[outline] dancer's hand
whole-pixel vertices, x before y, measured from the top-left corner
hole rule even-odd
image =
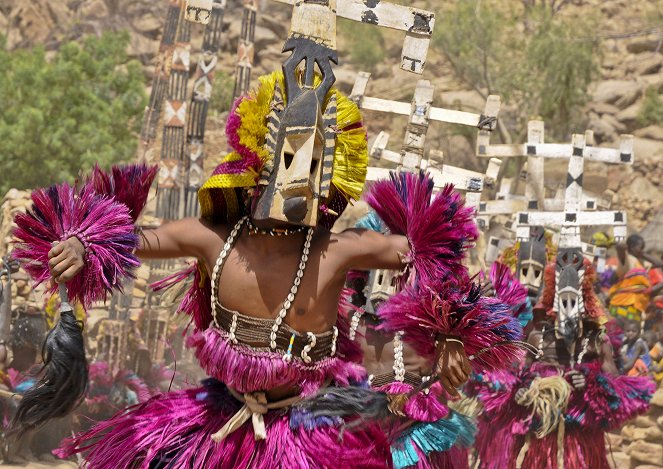
[[[52,276],[56,283],[65,283],[73,278],[83,269],[84,265],[85,248],[81,242],[76,237],[72,237],[64,241],[57,244],[48,252],[49,262],[49,269]]]
[[[441,339],[438,346],[440,350],[438,364],[438,374],[441,383],[447,392],[453,397],[461,397],[456,389],[464,384],[468,379],[471,372],[471,368],[469,360],[465,352],[463,343],[456,339],[448,339],[450,340]]]
[[[566,373],[566,377],[570,379],[571,384],[576,391],[579,391],[585,388],[586,383],[584,375],[580,372],[576,370],[572,370]]]

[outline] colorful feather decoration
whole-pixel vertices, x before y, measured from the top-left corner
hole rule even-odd
[[[95,194],[90,186],[86,185],[78,192],[67,183],[33,191],[32,196],[33,206],[25,213],[16,214],[15,221],[17,227],[13,234],[18,246],[12,254],[39,285],[51,278],[48,266],[48,254],[54,243],[63,241],[71,237],[77,237],[86,248],[86,261],[83,271],[66,284],[70,297],[87,307],[95,301],[102,300],[114,289],[121,290],[122,279],[133,277],[134,270],[140,265],[133,253],[139,243],[127,207],[113,200]],[[54,293],[58,285],[53,285],[49,290]]]
[[[408,275],[403,276],[403,284],[412,284],[420,282],[429,284],[441,278],[452,276],[464,280],[468,278],[467,269],[462,263],[468,247],[474,243],[478,236],[478,230],[474,221],[474,209],[465,206],[462,197],[451,185],[447,185],[433,197],[433,181],[430,175],[421,172],[417,174],[402,172],[397,174],[391,173],[390,179],[379,181],[371,187],[365,199],[393,234],[401,234],[407,236],[410,246]]]
[[[94,168],[89,178],[89,183],[97,194],[114,198],[116,202],[122,203],[127,207],[134,222],[138,219],[147,201],[150,188],[158,172],[158,165],[149,166],[143,163],[119,166],[113,166],[110,172],[105,172],[100,169],[98,165]]]
[[[440,453],[450,450],[453,446],[470,447],[474,442],[474,436],[476,432],[476,427],[471,419],[456,412],[452,412],[447,418],[443,418],[433,422],[419,422],[408,429],[393,443],[391,449],[394,469],[403,469],[409,467],[421,467],[420,463],[434,453]]]
[[[471,362],[476,372],[502,368],[522,358],[524,351],[512,342],[519,341],[522,335],[522,329],[517,319],[512,316],[509,307],[496,298],[481,297],[479,286],[470,283],[462,287],[451,281],[443,282],[439,281],[419,288],[407,287],[395,295],[378,309],[378,314],[382,320],[381,328],[391,331],[404,331],[403,336],[419,355],[433,360],[436,353],[436,338],[440,335],[459,337],[464,343],[466,354],[477,357]]]
[[[494,262],[489,273],[489,279],[494,288],[496,297],[510,307],[513,316],[518,318],[523,328],[532,320],[533,316],[531,304],[528,298],[528,293],[527,288],[520,284],[508,266],[499,262]]]

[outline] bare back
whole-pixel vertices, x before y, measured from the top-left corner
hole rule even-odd
[[[349,230],[336,235],[319,227],[314,234],[303,278],[294,302],[285,319],[287,325],[300,332],[322,333],[330,330],[336,321],[339,296],[344,285],[346,273],[352,268],[372,269],[377,268],[398,268],[402,266],[399,254],[407,251],[407,242],[403,236],[387,236],[364,230]],[[245,228],[237,237],[219,275],[218,301],[226,308],[256,318],[275,318],[288,294],[296,275],[305,239],[305,232],[280,237],[261,234],[250,235]],[[192,256],[204,260],[208,272],[211,272],[231,230],[227,225],[212,225],[196,219],[184,219],[145,233],[138,255],[149,258]]]
[[[304,242],[304,233],[278,238],[262,235],[249,235],[244,229],[229,255],[219,277],[218,300],[224,307],[252,317],[271,319],[276,317],[291,288],[297,272]],[[339,297],[344,284],[345,272],[334,252],[333,234],[320,230],[314,236],[308,261],[295,300],[284,321],[295,330],[321,333],[330,330],[335,323]],[[208,259],[208,270],[215,262]]]

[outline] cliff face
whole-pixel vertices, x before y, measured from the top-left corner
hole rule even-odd
[[[595,15],[600,23],[596,31],[578,33],[602,37],[601,73],[590,88],[591,99],[585,110],[589,129],[593,130],[597,144],[615,146],[621,133],[635,133],[636,163],[631,167],[610,168],[600,165],[589,165],[588,190],[600,193],[607,188],[615,192],[614,207],[628,209],[633,228],[639,230],[660,209],[663,198],[663,122],[654,122],[644,126],[638,118],[643,105],[655,94],[663,94],[663,19],[654,2],[647,0],[567,0],[559,15]],[[127,29],[131,35],[129,53],[143,63],[148,84],[169,0],[0,0],[0,33],[6,35],[9,49],[41,44],[54,51],[62,41],[108,30]],[[280,67],[282,39],[287,33],[289,9],[286,5],[262,0],[256,33],[256,54],[253,78]],[[384,33],[385,60],[376,66],[368,90],[370,95],[406,101],[410,101],[416,78],[399,70],[397,64],[402,38],[398,33]],[[432,47],[424,76],[437,86],[436,106],[460,101],[468,109],[482,110],[484,101],[478,94],[454,79],[449,65],[439,50]],[[475,158],[471,146],[464,137],[452,134],[441,126],[431,125],[427,140],[432,146],[443,150],[447,163],[479,170],[484,163]],[[225,34],[219,61],[221,70],[232,76],[236,59],[236,51],[241,22],[241,2],[229,0],[225,16]],[[370,137],[382,130],[392,130],[391,147],[397,149],[407,120],[368,112],[366,117]],[[337,70],[338,86],[348,93],[362,64],[349,63],[349,54],[341,52],[341,65]],[[208,154],[220,155],[226,150],[221,120],[217,118],[209,125]],[[194,28],[192,43],[193,60],[200,45],[200,28]],[[420,0],[406,3],[442,11],[436,2]],[[561,167],[553,170],[551,191],[558,182],[556,176],[566,171]],[[209,158],[208,165],[213,165],[219,158]],[[511,0],[516,7],[521,1]]]

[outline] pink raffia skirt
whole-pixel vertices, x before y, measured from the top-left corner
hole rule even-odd
[[[264,417],[268,438],[256,442],[250,420],[218,444],[210,438],[240,409],[242,404],[234,399],[223,384],[213,379],[207,379],[200,388],[163,394],[119,413],[111,419],[100,423],[87,432],[67,440],[55,453],[62,458],[84,451],[87,464],[92,468],[245,468],[268,469],[287,468],[292,469],[337,468],[386,468],[391,466],[389,446],[383,433],[377,426],[362,426],[361,430],[340,432],[341,421],[333,418],[319,417],[313,418],[297,408],[270,411]]]

